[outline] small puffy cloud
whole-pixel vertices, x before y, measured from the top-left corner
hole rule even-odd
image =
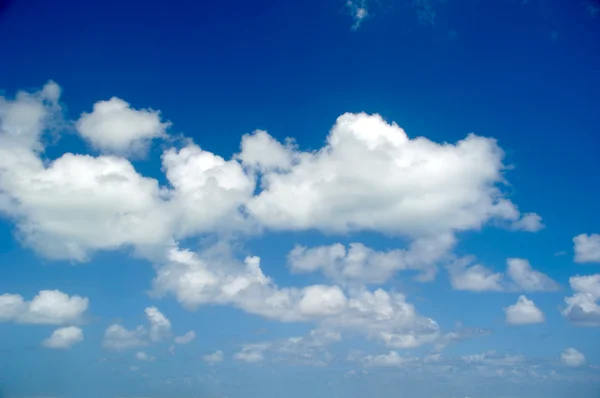
[[[106,330],[104,336],[103,345],[106,349],[118,351],[144,346],[148,344],[146,340],[147,331],[142,325],[133,330],[129,330],[118,324],[112,324]]]
[[[72,323],[76,323],[80,321],[82,316],[88,308],[89,299],[78,296],[70,296],[58,290],[43,290],[30,301],[25,301],[22,296],[15,294],[6,294],[0,295],[0,322],[11,322],[29,324],[43,324],[56,325]]]
[[[543,225],[541,216],[536,213],[524,213],[521,218],[515,221],[511,224],[511,228],[515,230],[520,230],[528,232],[536,232],[544,228],[544,223]]]
[[[572,296],[565,298],[566,307],[561,311],[563,315],[573,323],[584,326],[600,326],[600,305],[597,304],[600,299],[600,274],[595,274],[586,276],[574,276],[569,279],[570,286],[574,293]]]
[[[54,331],[49,338],[45,339],[42,343],[44,347],[52,349],[69,349],[75,344],[81,342],[84,338],[82,329],[78,327],[72,326],[61,328]]]
[[[450,280],[452,287],[456,290],[463,290],[476,292],[491,291],[501,291],[504,289],[502,284],[503,278],[503,273],[495,273],[487,268],[479,264],[470,265],[475,258],[467,257],[459,260],[448,266]]]
[[[264,359],[264,351],[270,347],[266,344],[249,344],[242,347],[240,351],[234,354],[234,359],[241,362],[252,363],[262,362]]]
[[[516,325],[529,324],[542,323],[545,319],[543,312],[537,308],[533,301],[526,298],[526,297],[522,295],[518,297],[517,303],[505,308],[506,319],[506,323]]]
[[[346,3],[349,12],[355,23],[352,26],[352,30],[357,30],[361,25],[364,19],[368,17],[369,13],[367,7],[367,0],[348,0]]]
[[[600,234],[581,234],[573,238],[575,256],[574,261],[578,263],[585,263],[600,262]]]
[[[171,336],[171,322],[155,307],[148,307],[145,309],[145,313],[150,324],[149,336],[151,340],[155,342],[165,340]]]
[[[213,353],[204,355],[203,358],[204,361],[210,364],[213,364],[218,363],[223,361],[224,355],[222,351],[218,350]]]
[[[148,355],[146,352],[142,351],[136,353],[136,359],[138,359],[140,361],[152,362],[156,360],[157,359],[153,356]]]
[[[131,107],[129,103],[119,98],[114,97],[109,100],[96,102],[91,113],[83,113],[76,124],[77,131],[94,147],[106,153],[124,155],[133,155],[137,156],[145,154],[149,143],[152,139],[166,136],[166,130],[169,124],[161,121],[160,112],[149,109],[137,110]]]
[[[545,274],[532,268],[530,264],[526,259],[512,258],[507,259],[507,267],[506,274],[499,272],[495,272],[479,264],[472,264],[476,259],[472,256],[468,256],[457,260],[448,266],[448,270],[451,284],[455,290],[463,290],[476,292],[493,291],[524,291],[528,292],[539,291],[554,291],[559,290],[559,285]]]
[[[188,344],[197,337],[194,331],[189,331],[182,336],[178,336],[174,338],[175,343],[180,344]]]
[[[530,292],[535,291],[554,291],[559,290],[558,284],[546,275],[533,269],[528,261],[524,259],[514,258],[509,258],[507,261],[507,275],[513,282],[517,290]]]
[[[561,355],[561,360],[566,366],[571,367],[578,367],[583,366],[586,362],[585,356],[574,348],[567,348]]]

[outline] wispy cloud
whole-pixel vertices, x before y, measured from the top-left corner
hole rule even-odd
[[[367,5],[367,0],[348,0],[346,3],[350,14],[354,20],[354,24],[352,26],[352,30],[357,30],[361,25],[364,19],[369,16]]]

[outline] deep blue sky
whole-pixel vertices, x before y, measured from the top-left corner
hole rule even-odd
[[[36,91],[51,79],[63,88],[61,100],[68,120],[75,120],[99,101],[118,96],[137,109],[153,108],[172,124],[168,132],[190,137],[204,149],[228,159],[240,150],[240,136],[261,128],[280,141],[293,136],[302,151],[322,148],[329,130],[344,112],[376,114],[402,127],[410,138],[422,136],[438,143],[454,143],[471,133],[496,139],[505,153],[507,196],[523,211],[541,214],[546,228],[534,233],[510,232],[491,224],[459,233],[455,256],[475,255],[484,266],[502,273],[507,258],[523,258],[561,285],[558,292],[527,294],[545,314],[545,324],[517,327],[505,325],[503,308],[516,302],[518,293],[477,293],[453,290],[443,270],[432,283],[421,284],[401,275],[382,286],[406,293],[419,312],[436,320],[445,332],[456,328],[456,322],[492,332],[448,347],[443,353],[452,358],[494,350],[499,354],[522,355],[562,373],[561,353],[570,346],[585,354],[587,368],[566,369],[567,380],[518,383],[479,376],[462,385],[431,385],[409,372],[376,368],[361,376],[362,366],[344,361],[351,349],[362,349],[365,355],[387,354],[391,349],[365,338],[348,338],[328,349],[336,359],[327,367],[282,366],[277,363],[241,364],[232,359],[240,344],[283,339],[306,334],[315,324],[276,322],[227,306],[208,306],[189,312],[171,297],[159,300],[147,296],[155,271],[148,261],[133,258],[124,251],[98,251],[86,265],[71,265],[67,259],[50,260],[20,243],[12,217],[0,218],[0,293],[19,294],[29,300],[42,289],[56,289],[90,298],[82,342],[68,351],[40,348],[38,344],[54,330],[48,326],[0,323],[0,397],[31,397],[35,396],[220,397],[362,397],[374,388],[381,397],[446,398],[596,397],[600,390],[600,360],[598,328],[573,326],[558,310],[572,294],[569,277],[599,273],[598,264],[574,263],[573,236],[600,233],[599,131],[600,127],[600,15],[597,1],[523,0],[484,1],[472,0],[370,0],[355,3],[369,11],[356,30],[350,6],[339,0],[280,1],[146,2],[104,0],[100,2],[19,0],[6,3],[0,14],[0,94],[12,99],[18,90]],[[319,274],[291,275],[284,262],[295,243],[310,246],[359,241],[379,251],[406,247],[406,240],[375,231],[336,236],[311,231],[268,233],[243,240],[244,251],[261,257],[262,270],[282,287],[329,282]],[[136,350],[107,354],[102,347],[103,333],[116,320],[129,329],[146,322],[143,309],[154,304],[171,320],[175,336],[193,329],[198,337],[189,345],[178,347],[177,358],[168,353],[169,342],[143,348],[158,360],[140,364],[134,357]],[[46,149],[47,158],[56,159],[66,152],[99,154],[68,130],[58,143]],[[165,182],[160,163],[161,144],[153,147],[147,160],[131,160],[139,173]],[[224,351],[224,361],[214,366],[205,365],[200,357],[216,350]],[[426,4],[436,17],[432,25],[418,19]],[[407,356],[426,355],[431,347],[396,351]],[[576,379],[588,371],[595,379]],[[343,376],[353,369],[359,376]]]

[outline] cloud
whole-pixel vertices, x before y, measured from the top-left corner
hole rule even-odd
[[[574,292],[573,296],[565,298],[566,307],[561,311],[563,315],[573,323],[584,326],[600,326],[600,305],[597,304],[600,297],[600,274],[586,276],[575,276],[570,278],[569,281],[571,288]]]
[[[600,6],[597,1],[593,0],[586,0],[584,4],[586,11],[590,17],[596,17],[600,12]]]
[[[494,351],[489,351],[484,353],[461,356],[459,359],[465,363],[474,364],[479,364],[496,366],[505,367],[510,367],[521,364],[525,361],[525,357],[521,355],[502,355],[498,354]]]
[[[141,156],[145,154],[151,140],[166,136],[166,130],[171,123],[161,121],[160,112],[149,109],[136,110],[128,103],[118,98],[114,97],[109,100],[96,102],[91,113],[83,113],[76,123],[76,128],[79,133],[85,139],[95,148],[109,154]]]
[[[214,252],[194,253],[190,251],[172,248],[167,255],[167,263],[158,268],[153,284],[155,296],[172,294],[186,307],[191,310],[206,304],[232,305],[249,313],[286,322],[308,321],[317,322],[329,330],[351,329],[383,342],[391,347],[408,348],[434,342],[439,336],[439,327],[435,321],[417,314],[413,306],[400,294],[391,294],[380,289],[374,291],[356,290],[347,295],[339,286],[314,285],[302,288],[280,288],[261,272],[259,257],[247,257],[242,265],[225,249],[221,248]]]
[[[153,356],[148,355],[147,353],[143,351],[140,351],[135,354],[137,360],[143,361],[152,362],[156,360],[157,359]]]
[[[292,272],[301,273],[320,271],[329,278],[339,283],[365,283],[380,284],[386,282],[397,272],[403,270],[415,270],[420,271],[418,280],[431,280],[436,274],[436,262],[443,258],[454,245],[456,239],[451,235],[440,235],[433,239],[420,239],[413,242],[408,250],[399,249],[382,252],[374,250],[360,243],[351,243],[347,248],[339,243],[328,246],[321,246],[310,248],[298,245],[288,254],[288,264]]]
[[[171,336],[171,322],[155,307],[149,307],[145,309],[146,315],[150,324],[150,329],[149,336],[151,340],[155,342],[165,340]]]
[[[585,364],[586,360],[584,355],[575,349],[573,348],[567,348],[561,355],[561,360],[566,366],[573,367],[579,367]]]
[[[241,362],[252,363],[262,362],[264,359],[264,352],[268,347],[268,345],[262,344],[249,344],[242,347],[240,351],[234,354],[234,359]]]
[[[403,358],[395,351],[391,351],[387,354],[375,355],[376,356],[371,355],[364,357],[363,361],[365,366],[374,367],[396,367],[403,366],[410,362],[410,359]]]
[[[42,344],[44,347],[52,349],[69,349],[75,344],[81,342],[84,338],[82,329],[78,327],[72,326],[60,328],[54,331],[51,336],[43,341]]]
[[[223,361],[224,356],[222,351],[218,350],[213,353],[209,354],[207,354],[202,357],[204,361],[210,364],[213,364],[218,363]]]
[[[433,26],[436,22],[435,20],[436,16],[436,12],[431,3],[431,0],[412,0],[412,4],[417,14],[418,20],[420,24]]]
[[[516,304],[510,306],[505,309],[506,319],[506,323],[515,325],[530,324],[541,323],[545,321],[544,313],[536,307],[533,301],[527,299],[525,296],[521,295],[518,299]]]
[[[519,291],[533,292],[538,291],[554,291],[559,290],[559,285],[548,276],[532,268],[528,260],[516,258],[511,258],[507,259],[507,267],[506,274],[508,280],[505,279],[505,274],[499,272],[495,272],[479,264],[472,264],[476,259],[472,256],[458,259],[447,266],[452,287],[456,290],[462,290],[475,292],[494,291],[506,291],[510,292]]]
[[[367,7],[367,0],[347,0],[346,5],[350,14],[354,21],[354,23],[352,26],[352,30],[357,30],[361,25],[364,19],[368,17],[369,13]]]
[[[189,331],[182,336],[178,336],[174,338],[175,343],[180,344],[188,344],[197,337],[194,331]]]
[[[574,261],[578,263],[583,263],[600,262],[600,234],[581,234],[573,238],[575,256]]]
[[[133,330],[129,330],[118,324],[113,324],[106,329],[103,342],[103,347],[110,350],[120,351],[132,348],[144,346],[148,344],[146,339],[147,331],[142,325]]]
[[[89,299],[78,296],[70,296],[58,290],[42,290],[29,302],[24,300],[23,297],[17,294],[6,294],[0,295],[0,322],[11,322],[27,324],[38,324],[59,325],[80,322],[82,316],[88,308]]]

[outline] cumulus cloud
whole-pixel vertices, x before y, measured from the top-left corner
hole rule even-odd
[[[145,309],[145,313],[150,324],[149,338],[153,341],[161,341],[166,339],[171,336],[171,322],[155,307],[149,307]]]
[[[104,336],[103,344],[104,348],[111,350],[119,351],[128,349],[147,345],[148,343],[146,339],[147,331],[142,325],[133,330],[129,330],[118,324],[112,324],[106,330]]]
[[[58,290],[43,290],[30,301],[25,301],[21,295],[15,294],[6,294],[0,295],[0,322],[11,322],[29,324],[40,324],[59,325],[80,322],[82,316],[88,308],[89,300],[76,295],[70,296]]]
[[[418,280],[431,280],[436,274],[436,262],[443,258],[454,245],[455,241],[453,235],[446,234],[430,239],[420,239],[413,242],[408,250],[399,249],[386,251],[376,251],[360,243],[351,243],[347,248],[339,243],[328,246],[308,247],[297,245],[288,255],[288,265],[293,273],[306,273],[320,271],[329,278],[339,283],[347,282],[380,284],[386,282],[397,272],[403,270],[412,270],[419,271]]]
[[[210,364],[213,364],[218,363],[223,361],[224,355],[222,351],[218,350],[213,353],[204,355],[203,358],[204,361]]]
[[[574,261],[578,263],[583,263],[600,262],[600,234],[581,234],[573,238],[575,256]]]
[[[244,264],[240,264],[232,257],[221,250],[218,257],[211,253],[199,253],[173,248],[168,253],[167,263],[158,269],[153,285],[155,295],[173,294],[183,305],[192,310],[201,305],[212,304],[233,305],[247,312],[282,321],[310,321],[317,322],[331,330],[351,329],[383,342],[391,347],[409,348],[433,342],[440,336],[438,324],[431,319],[418,315],[413,305],[408,304],[402,294],[391,294],[381,289],[372,292],[365,289],[353,291],[349,296],[338,286],[315,285],[302,288],[280,288],[261,272],[259,257],[246,257]]]
[[[188,332],[181,336],[179,336],[175,337],[174,341],[178,344],[188,344],[196,338],[196,335],[194,331],[188,331]]]
[[[145,352],[144,351],[140,351],[136,353],[136,359],[138,359],[140,361],[152,362],[156,360],[157,359],[153,356],[149,355]]]
[[[573,323],[584,326],[600,326],[600,305],[597,304],[600,299],[600,274],[585,276],[574,276],[569,279],[570,286],[574,293],[572,296],[565,298],[566,307],[562,310],[562,314]]]
[[[104,152],[112,154],[141,156],[146,153],[149,143],[153,138],[165,137],[169,123],[161,121],[160,112],[149,109],[137,110],[131,107],[129,103],[119,98],[114,97],[109,100],[96,102],[91,113],[83,113],[76,123],[77,131],[94,147]]]
[[[507,267],[506,274],[499,272],[495,272],[488,268],[480,264],[473,264],[475,261],[475,257],[469,256],[457,260],[447,266],[452,287],[456,290],[462,290],[475,292],[494,291],[523,291],[527,292],[542,291],[554,291],[559,290],[559,285],[544,273],[533,269],[528,260],[516,258],[511,258],[507,259]]]
[[[566,366],[573,367],[579,367],[585,364],[586,360],[584,355],[575,349],[573,348],[567,348],[561,355],[561,360]]]
[[[543,312],[538,308],[536,306],[534,302],[522,295],[518,297],[517,303],[505,308],[506,319],[506,323],[516,325],[542,323],[545,319]]]
[[[78,327],[72,326],[60,328],[54,331],[49,338],[45,339],[42,343],[44,347],[52,349],[69,349],[75,344],[81,342],[84,338],[82,329]]]
[[[244,345],[240,351],[234,354],[234,359],[241,362],[252,363],[262,362],[264,359],[264,351],[268,348],[268,344],[247,344],[249,345]]]

